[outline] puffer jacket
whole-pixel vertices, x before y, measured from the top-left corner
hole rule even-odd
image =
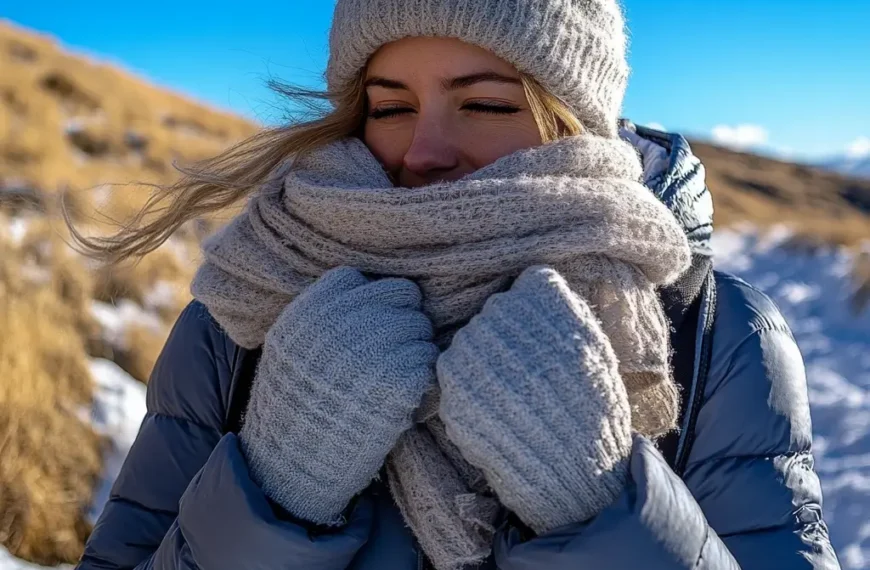
[[[484,567],[504,570],[635,569],[839,569],[822,516],[820,482],[813,468],[810,419],[804,364],[790,329],[773,302],[755,288],[734,277],[717,273],[700,296],[691,384],[685,387],[681,432],[673,441],[673,457],[669,463],[651,442],[637,437],[630,462],[630,479],[620,498],[597,517],[532,538],[506,519],[497,536],[493,558]],[[81,570],[116,569],[159,570],[419,570],[425,559],[383,484],[377,481],[357,499],[345,526],[327,531],[290,518],[276,509],[251,478],[235,434],[226,433],[231,394],[244,379],[241,364],[247,354],[226,336],[201,304],[194,302],[181,315],[153,372],[147,396],[148,414],[77,568]],[[708,255],[713,209],[702,169],[683,137],[638,128],[638,134],[666,149],[665,164],[653,188],[687,230],[696,255]]]

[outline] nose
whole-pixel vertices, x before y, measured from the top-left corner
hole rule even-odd
[[[417,179],[423,184],[452,179],[451,173],[457,170],[460,162],[458,149],[452,140],[447,128],[443,121],[433,120],[418,120],[411,143],[403,158],[403,167],[412,178]]]

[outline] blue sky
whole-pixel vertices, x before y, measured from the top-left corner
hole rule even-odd
[[[668,1],[624,0],[632,38],[630,61],[633,71],[623,114],[640,123],[654,123],[698,137],[715,138],[737,145],[754,144],[763,151],[813,159],[845,152],[847,148],[870,154],[870,3],[866,0],[674,0]],[[309,85],[318,85],[326,60],[326,37],[334,0],[301,0],[228,2],[191,0],[135,2],[92,0],[86,3],[50,0],[12,0],[0,3],[0,17],[56,36],[68,47],[119,64],[158,83],[266,123],[281,120],[281,103],[262,85],[269,76]]]

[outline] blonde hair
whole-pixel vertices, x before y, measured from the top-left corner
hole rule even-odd
[[[277,167],[286,161],[348,136],[360,136],[366,114],[366,97],[363,71],[356,82],[343,92],[324,92],[298,88],[272,82],[271,88],[315,113],[315,119],[263,130],[212,158],[187,166],[175,166],[183,174],[177,182],[166,186],[154,186],[154,191],[143,207],[114,234],[109,236],[87,237],[76,229],[68,208],[63,207],[63,215],[76,249],[86,256],[110,263],[116,263],[141,257],[155,250],[187,222],[212,215],[240,202],[267,180]],[[523,87],[544,143],[579,134],[584,130],[580,121],[567,105],[546,90],[532,77],[521,73]],[[328,102],[332,108],[323,110],[323,102]]]

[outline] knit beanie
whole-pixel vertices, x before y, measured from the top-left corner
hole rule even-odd
[[[338,0],[330,33],[330,53],[326,76],[329,90],[343,90],[355,81],[368,60],[382,45],[408,37],[450,37],[484,48],[512,64],[520,71],[531,76],[550,92],[567,104],[588,130],[601,136],[616,137],[618,116],[622,106],[628,73],[624,19],[617,0]]]

